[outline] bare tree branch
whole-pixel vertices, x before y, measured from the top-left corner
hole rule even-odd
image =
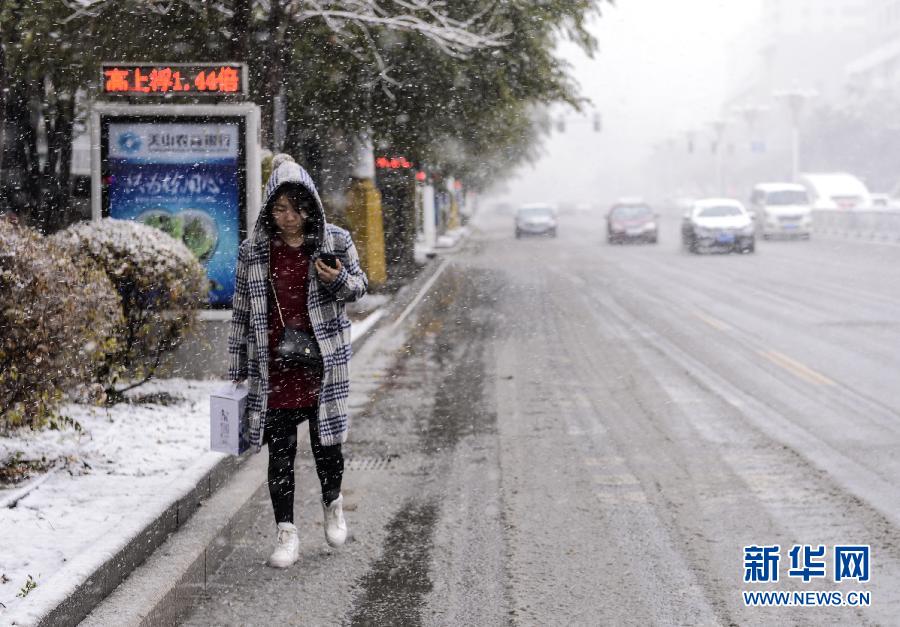
[[[297,23],[312,19],[321,19],[337,36],[346,36],[346,26],[353,24],[366,27],[378,27],[397,31],[418,33],[431,41],[442,51],[452,57],[463,58],[476,50],[504,46],[509,30],[494,30],[493,25],[496,3],[490,2],[485,8],[462,20],[452,18],[448,13],[448,4],[440,0],[387,0],[380,3],[373,0],[288,0],[284,7],[286,14]],[[194,11],[213,9],[230,18],[232,10],[220,1],[210,5],[199,0],[143,0],[137,3],[153,13],[164,14],[170,11],[175,3],[185,5]],[[116,0],[62,0],[73,12],[66,21],[85,17],[95,17]],[[271,10],[271,2],[267,0],[255,0],[254,5],[265,12]]]

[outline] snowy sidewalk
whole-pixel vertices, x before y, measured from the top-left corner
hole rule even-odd
[[[77,421],[83,428],[83,434],[74,430],[27,432],[16,438],[0,438],[0,459],[21,451],[23,459],[60,460],[54,471],[20,488],[0,492],[0,500],[6,501],[0,515],[0,535],[4,538],[0,564],[0,616],[5,622],[38,618],[66,599],[67,595],[170,507],[196,487],[202,478],[227,456],[209,451],[208,395],[224,382],[171,379],[150,382],[135,391],[142,395],[163,394],[176,401],[161,403],[123,404],[107,409],[74,404],[66,405],[61,412]]]
[[[12,488],[0,490],[0,614],[0,623],[23,625],[35,624],[85,584],[92,576],[123,552],[134,539],[157,526],[163,537],[177,528],[192,514],[200,500],[216,490],[248,456],[238,459],[209,451],[209,394],[227,383],[221,380],[159,379],[133,390],[135,400],[158,401],[121,404],[107,409],[77,404],[66,404],[60,413],[77,421],[84,430],[24,432],[15,437],[0,438],[0,460],[18,454],[24,460],[57,460],[49,472]],[[380,308],[351,327],[354,341],[363,336],[384,314]],[[145,548],[152,552],[163,538],[158,538]],[[127,569],[126,563],[114,567]]]

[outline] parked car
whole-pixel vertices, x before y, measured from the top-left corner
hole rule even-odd
[[[845,173],[812,173],[800,175],[800,182],[807,189],[813,209],[828,210],[849,210],[870,208],[872,204],[871,194],[865,184],[855,176]]]
[[[620,201],[612,206],[606,216],[607,239],[609,243],[623,243],[627,241],[642,241],[655,244],[658,240],[658,218],[649,205],[641,201]]]
[[[751,253],[755,252],[755,228],[749,213],[741,202],[731,199],[712,198],[696,201],[690,209],[684,214],[682,224],[682,245],[691,252],[697,253],[706,250]]]
[[[548,235],[552,237],[557,237],[557,218],[555,209],[551,205],[543,204],[530,204],[521,206],[517,211],[515,217],[515,235],[517,239],[525,235]]]
[[[809,238],[811,233],[812,217],[811,204],[807,190],[803,185],[791,183],[761,183],[754,187],[751,196],[750,208],[751,216],[755,219],[758,233],[765,239],[776,236]]]

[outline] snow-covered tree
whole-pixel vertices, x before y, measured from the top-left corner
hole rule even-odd
[[[215,2],[201,2],[191,0],[65,0],[72,9],[70,20],[108,20],[127,13],[133,21],[158,24],[155,36],[170,45],[170,32],[166,26],[174,15],[182,16],[180,23],[204,29],[206,39],[228,44],[217,49],[218,56],[227,51],[233,60],[247,61],[251,68],[253,98],[263,107],[263,143],[271,146],[275,98],[282,90],[282,86],[296,78],[293,71],[295,42],[300,34],[311,28],[323,28],[330,40],[355,48],[361,37],[369,44],[357,51],[357,57],[377,68],[377,74],[386,77],[388,73],[377,50],[377,39],[382,32],[414,33],[449,57],[463,59],[476,50],[503,47],[509,34],[509,26],[497,19],[499,2],[478,3],[460,12],[461,4],[434,0],[222,0]]]
[[[559,101],[579,102],[565,63],[554,54],[557,37],[569,36],[591,52],[596,44],[584,24],[605,0],[453,0],[49,0],[5,0],[0,5],[0,107],[13,130],[13,165],[19,180],[5,197],[28,209],[27,220],[49,232],[73,220],[66,201],[72,185],[69,175],[71,137],[85,120],[76,97],[79,89],[95,90],[99,83],[99,63],[108,60],[151,61],[230,60],[247,62],[250,73],[250,97],[263,108],[263,143],[271,147],[276,95],[287,105],[289,151],[306,153],[312,160],[337,130],[352,134],[361,128],[370,129],[374,138],[424,160],[463,169],[472,163],[469,154],[515,161],[533,153],[537,134],[529,114],[536,104]],[[50,149],[44,159],[38,145],[39,129],[49,129]]]
[[[261,17],[276,30],[314,19],[323,21],[338,36],[350,35],[349,26],[360,26],[418,33],[432,42],[448,55],[459,56],[481,48],[501,46],[508,31],[498,27],[495,19],[497,2],[482,3],[485,8],[460,15],[451,8],[453,4],[442,0],[242,0],[211,2],[200,2],[196,0],[139,0],[132,3],[134,8],[151,14],[164,15],[173,10],[173,4],[180,2],[199,17],[209,17],[210,10],[228,19],[222,22],[231,28],[236,39],[250,35],[254,16]],[[66,4],[73,9],[72,20],[86,16],[97,17],[112,5],[121,5],[120,0],[67,0]]]

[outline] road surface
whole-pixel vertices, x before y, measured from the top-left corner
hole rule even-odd
[[[324,544],[317,484],[308,451],[298,459],[297,522],[301,538],[301,560],[286,572],[264,566],[276,534],[268,500],[260,499],[258,519],[218,572],[186,625],[352,624],[443,625],[893,624],[900,615],[900,283],[900,247],[815,238],[808,242],[759,242],[755,255],[690,255],[679,248],[677,220],[667,218],[657,246],[608,246],[601,218],[585,214],[561,215],[558,239],[514,239],[511,215],[485,212],[477,218],[473,236],[461,250],[446,257],[439,277],[413,312],[398,324],[387,326],[353,359],[353,419],[344,492],[352,538],[341,551]],[[869,607],[746,607],[744,591],[868,591]],[[833,546],[870,545],[870,580],[834,582]],[[778,583],[745,583],[744,546],[778,545],[780,556]],[[806,582],[788,574],[794,544],[827,547],[827,576]]]

